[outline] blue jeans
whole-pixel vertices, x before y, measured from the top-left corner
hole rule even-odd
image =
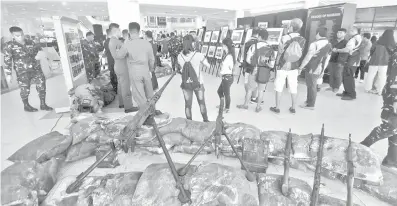
[[[201,85],[200,88],[193,90],[182,89],[184,95],[185,103],[185,114],[187,119],[192,120],[192,112],[191,112],[193,97],[193,91],[196,96],[198,103],[199,104],[201,113],[204,121],[208,121],[208,117],[206,108],[205,99],[204,95],[205,89],[203,85]]]
[[[218,94],[220,98],[225,97],[225,107],[226,109],[230,109],[230,104],[231,100],[230,95],[230,88],[233,82],[233,75],[222,75],[222,80],[220,85],[217,91]]]
[[[315,105],[317,94],[317,81],[319,77],[319,75],[308,73],[310,72],[306,72],[305,75],[306,84],[307,88],[307,100],[306,100],[308,108],[309,107],[314,107]]]

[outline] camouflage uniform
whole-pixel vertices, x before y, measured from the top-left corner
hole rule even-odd
[[[389,63],[388,67],[387,76],[387,82],[384,88],[382,93],[384,104],[383,104],[381,116],[382,122],[380,126],[374,128],[367,138],[360,143],[369,147],[376,142],[382,139],[388,138],[389,147],[387,155],[383,161],[383,165],[397,168],[397,115],[394,110],[393,104],[397,102],[397,46],[392,53]]]
[[[12,71],[12,67],[15,69],[17,77],[17,81],[19,85],[20,89],[20,95],[23,100],[27,100],[29,96],[30,92],[30,87],[32,83],[36,84],[36,88],[39,94],[40,99],[44,99],[46,95],[46,86],[45,77],[42,71],[39,60],[34,59],[40,49],[39,45],[36,45],[33,41],[29,40],[25,40],[25,45],[21,44],[14,40],[13,40],[6,43],[4,50],[4,63],[5,67],[4,71],[6,75],[11,75]],[[14,63],[13,67],[12,63]]]
[[[94,41],[87,41],[85,38],[81,43],[84,61],[85,68],[88,81],[89,82],[90,82],[95,78],[97,77],[100,71],[99,56],[99,50],[97,46]]]
[[[171,58],[171,62],[173,71],[178,70],[179,70],[179,66],[177,63],[177,58],[179,54],[182,50],[183,49],[182,42],[176,37],[174,37],[170,39],[168,45],[169,53]]]

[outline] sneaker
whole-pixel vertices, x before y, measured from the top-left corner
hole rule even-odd
[[[248,106],[246,105],[237,105],[238,110],[239,109],[243,109],[247,110],[248,108]]]
[[[226,109],[225,108],[224,113],[229,113],[230,111],[230,109]]]
[[[355,97],[348,96],[344,96],[340,99],[349,101],[350,99],[350,101],[356,99]]]
[[[257,104],[258,103],[258,99],[257,98],[255,99],[251,99],[250,103],[253,104]],[[264,104],[264,101],[262,101],[261,104]]]
[[[296,112],[296,110],[294,108],[290,107],[289,109],[290,113],[295,114]]]
[[[306,104],[299,106],[304,109],[314,110],[315,107],[306,106],[308,105]]]
[[[278,114],[280,113],[280,109],[279,109],[275,107],[271,107],[270,110],[271,111]]]
[[[346,93],[344,92],[342,93],[337,93],[336,96],[342,97],[346,96]]]
[[[331,87],[329,87],[324,90],[326,91],[331,91],[335,90]]]
[[[124,105],[119,105],[119,108],[124,108]]]
[[[361,79],[359,82],[359,83],[363,83],[365,81]]]
[[[262,111],[262,108],[260,107],[256,107],[255,112],[260,113],[258,112]]]
[[[337,88],[333,89],[333,93],[337,94],[339,91],[339,89],[335,89]]]

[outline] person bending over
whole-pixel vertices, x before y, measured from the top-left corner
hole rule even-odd
[[[183,93],[185,101],[185,113],[187,119],[192,120],[192,107],[193,93],[195,94],[197,99],[204,122],[209,122],[208,118],[204,94],[205,90],[203,83],[203,75],[201,75],[200,66],[202,64],[207,67],[211,67],[208,62],[204,55],[199,52],[195,52],[193,45],[194,40],[192,36],[188,35],[183,38],[183,48],[182,52],[178,56],[178,63],[182,69],[182,81],[181,86]]]
[[[230,89],[233,82],[233,70],[235,63],[236,65],[236,60],[233,45],[233,41],[229,38],[225,38],[222,42],[223,50],[226,55],[224,57],[222,64],[220,73],[222,77],[222,80],[217,92],[220,98],[225,98],[225,108],[224,112],[227,113],[229,112],[231,100],[230,95]]]
[[[32,41],[25,38],[22,29],[18,27],[10,27],[9,30],[13,38],[10,42],[5,43],[3,53],[4,51],[4,72],[6,76],[8,83],[12,82],[12,68],[14,68],[16,73],[17,79],[20,89],[20,94],[22,101],[24,105],[24,110],[28,112],[37,112],[38,110],[30,105],[28,99],[29,97],[31,84],[36,84],[36,89],[39,95],[40,101],[40,110],[50,111],[54,109],[50,107],[46,104],[46,80],[40,65],[40,61],[36,60],[35,58],[38,52],[41,48]]]

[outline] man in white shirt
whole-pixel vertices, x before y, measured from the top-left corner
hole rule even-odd
[[[352,100],[356,99],[355,82],[354,78],[357,67],[359,66],[360,60],[359,48],[362,40],[362,38],[358,33],[358,29],[355,27],[350,27],[348,31],[350,38],[347,43],[345,48],[341,49],[337,49],[335,48],[334,47],[333,52],[344,53],[348,53],[349,55],[347,63],[344,68],[343,75],[343,82],[344,90],[346,90],[342,93],[336,95],[340,96],[342,100]]]

